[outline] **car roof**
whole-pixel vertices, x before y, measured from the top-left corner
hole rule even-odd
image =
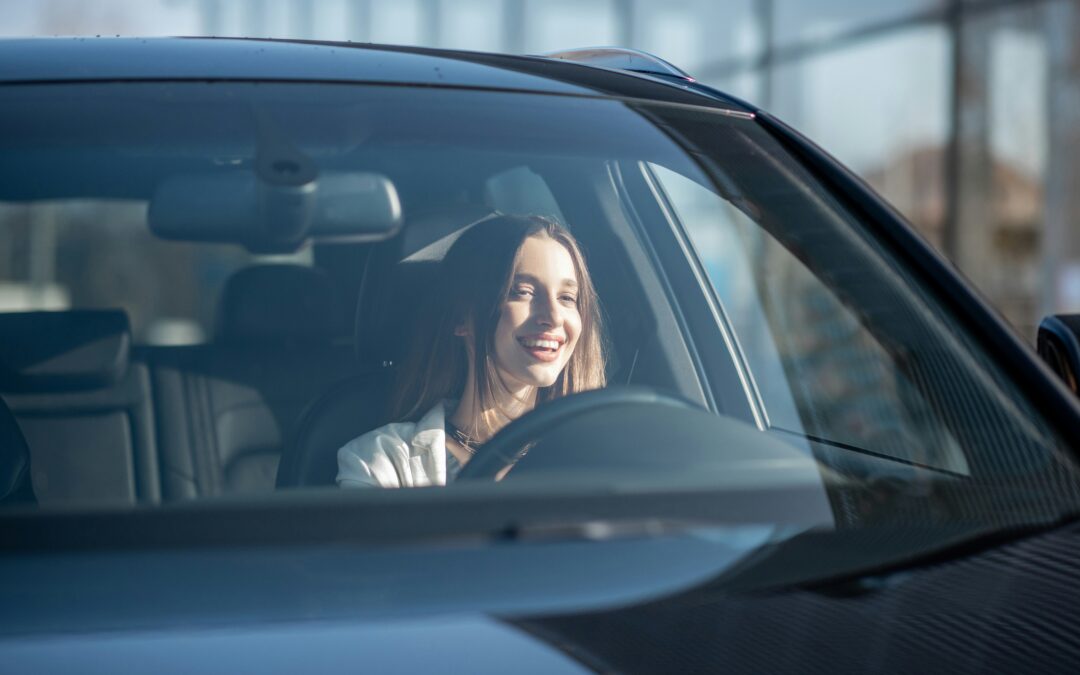
[[[51,38],[0,39],[0,84],[120,81],[125,80],[237,80],[354,82],[515,90],[556,94],[640,98],[750,112],[741,102],[687,80],[536,56],[517,56],[465,51],[353,43],[234,38],[125,38],[69,37]]]

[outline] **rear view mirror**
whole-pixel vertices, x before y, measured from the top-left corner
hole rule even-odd
[[[1039,325],[1037,340],[1037,349],[1040,356],[1062,379],[1075,394],[1080,393],[1080,314],[1047,316]]]
[[[271,182],[260,178],[254,172],[233,170],[171,176],[157,186],[150,201],[148,217],[150,228],[159,237],[175,240],[231,242],[242,244],[255,251],[292,251],[308,239],[363,242],[383,240],[396,234],[401,225],[401,203],[393,184],[381,174],[358,172],[324,172],[304,182]]]

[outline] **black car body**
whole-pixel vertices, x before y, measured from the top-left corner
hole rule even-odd
[[[62,204],[87,200],[135,205],[132,218],[170,246],[217,245],[258,254],[292,254],[314,241],[313,258],[350,298],[293,316],[287,286],[275,276],[247,300],[218,305],[239,332],[195,346],[158,346],[140,339],[140,312],[76,309],[40,315],[0,313],[0,385],[15,421],[4,422],[6,505],[0,513],[0,660],[10,672],[252,671],[670,672],[1071,671],[1080,651],[1077,639],[1077,403],[1059,383],[896,213],[827,155],[770,115],[643,57],[627,56],[628,70],[556,59],[347,44],[201,39],[0,41],[0,193],[12,231],[38,231],[36,205],[51,203],[78,233],[119,213]],[[345,493],[332,488],[334,448],[377,424],[386,378],[399,357],[402,317],[445,235],[481,217],[485,209],[552,212],[578,230],[594,267],[612,332],[612,387],[539,410],[524,429],[539,441],[510,479],[415,490]],[[379,179],[360,201],[343,202],[367,224],[275,229],[237,196],[250,188],[263,205],[295,196],[258,172],[266,157],[271,171]],[[245,486],[278,465],[275,491],[245,493]],[[120,252],[78,263],[100,277]],[[258,322],[279,323],[288,340],[263,339]],[[731,235],[713,240],[723,208]],[[760,257],[737,273],[744,249]]]

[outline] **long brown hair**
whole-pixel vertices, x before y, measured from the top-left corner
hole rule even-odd
[[[510,290],[516,255],[527,238],[543,233],[560,244],[571,254],[578,282],[577,303],[582,325],[576,348],[553,385],[536,390],[536,404],[577,392],[606,386],[606,356],[599,302],[580,247],[566,228],[546,217],[501,215],[474,224],[455,241],[442,262],[437,283],[429,295],[414,331],[411,350],[398,374],[390,406],[392,420],[415,420],[442,399],[461,397],[466,384],[469,365],[466,340],[473,339],[473,373],[481,409],[497,409],[496,390],[505,389],[494,366],[494,336],[503,306]],[[473,338],[454,335],[457,328],[469,324]],[[490,422],[476,419],[474,428],[490,432]]]

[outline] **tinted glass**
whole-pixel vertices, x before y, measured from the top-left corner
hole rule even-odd
[[[862,451],[966,475],[970,469],[947,425],[936,419],[925,395],[911,381],[904,364],[860,321],[859,310],[845,306],[840,296],[798,259],[743,214],[712,191],[658,166],[655,172],[695,244],[707,272],[735,327],[772,429],[803,434]]]
[[[856,528],[911,517],[930,524],[998,525],[1072,510],[1076,496],[1070,449],[958,321],[902,262],[789,155],[750,115],[724,110],[586,98],[428,88],[285,84],[142,83],[6,87],[0,90],[0,271],[22,299],[7,309],[114,308],[127,313],[134,342],[122,372],[64,373],[31,391],[9,375],[4,395],[30,442],[33,488],[43,505],[75,509],[106,504],[151,504],[248,492],[273,493],[275,464],[308,407],[344,379],[395,363],[408,329],[356,311],[371,278],[384,279],[379,304],[410,306],[397,292],[430,293],[429,273],[452,237],[492,211],[543,215],[563,222],[583,245],[610,331],[609,383],[642,385],[687,399],[750,434],[751,442],[700,444],[701,466],[679,460],[640,472],[634,465],[665,454],[630,442],[608,454],[627,463],[593,470],[565,466],[533,482],[531,489],[581,487],[589,494],[659,485],[738,492],[728,453],[785,450],[822,493],[837,524]],[[385,177],[400,197],[405,227],[395,239],[375,244],[310,242],[273,263],[305,278],[301,289],[248,270],[262,261],[249,244],[155,240],[146,225],[158,184],[177,175],[250,175],[270,141],[311,161],[319,173],[366,172]],[[161,346],[159,327],[179,318],[200,328],[199,344]],[[366,268],[372,256],[392,249],[403,277]],[[778,463],[752,484],[784,491]],[[226,299],[237,269],[247,278],[235,305]],[[8,363],[27,362],[10,333]],[[597,426],[586,444],[601,447],[606,434]]]

